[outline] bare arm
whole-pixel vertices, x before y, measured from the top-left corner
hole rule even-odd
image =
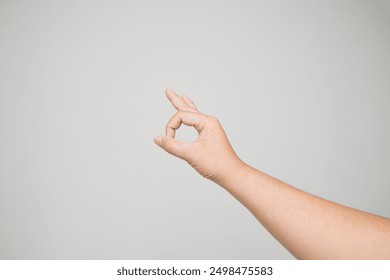
[[[271,234],[288,250],[297,258],[302,259],[390,259],[390,219],[354,209],[320,198],[295,188],[268,175],[242,162],[232,148],[221,125],[216,118],[202,114],[188,97],[180,97],[170,90],[166,90],[167,97],[178,111],[167,124],[165,136],[156,137],[155,142],[168,152],[185,160],[203,176],[213,181],[223,187],[244,205]],[[199,134],[199,138],[192,143],[184,143],[175,139],[175,132],[182,123],[195,127]]]

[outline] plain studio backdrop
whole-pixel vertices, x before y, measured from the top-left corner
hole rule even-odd
[[[390,211],[390,5],[388,1],[221,1],[4,1],[0,2],[0,259],[289,259],[293,258],[255,219],[250,213],[223,189],[201,177],[185,162],[166,153],[153,143],[154,136],[164,133],[165,124],[175,111],[166,99],[164,89],[169,86],[181,94],[188,94],[203,112],[219,118],[239,156],[246,162],[267,173],[308,192],[350,206],[389,217]],[[197,135],[189,128],[179,132],[179,137],[190,141]]]

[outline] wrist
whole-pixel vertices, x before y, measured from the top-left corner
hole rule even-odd
[[[235,185],[237,185],[248,173],[251,167],[244,162],[240,159],[238,157],[238,159],[225,166],[223,171],[221,175],[215,180],[213,180],[215,183],[228,190],[229,189]]]

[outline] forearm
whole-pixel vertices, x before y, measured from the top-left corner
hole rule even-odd
[[[299,190],[243,163],[235,171],[230,173],[217,183],[223,187],[242,203],[277,240],[296,257],[302,259],[351,259],[390,258],[390,219],[381,217],[340,205]]]
[[[167,97],[178,111],[167,123],[165,136],[159,136],[154,139],[155,143],[168,152],[185,160],[204,177],[212,180],[226,189],[254,214],[258,220],[275,238],[297,258],[308,259],[390,259],[390,219],[381,217],[340,205],[304,192],[280,181],[249,166],[240,160],[232,148],[222,127],[217,119],[201,113],[192,101],[186,96],[180,97],[171,91],[167,90]],[[192,126],[197,130],[199,136],[192,144],[176,140],[175,133],[181,124]]]

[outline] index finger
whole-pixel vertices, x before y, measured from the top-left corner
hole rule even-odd
[[[197,131],[200,134],[204,127],[204,115],[197,113],[179,111],[169,120],[166,126],[166,134],[168,137],[175,138],[176,130],[180,127],[182,123],[188,126],[193,126]]]

